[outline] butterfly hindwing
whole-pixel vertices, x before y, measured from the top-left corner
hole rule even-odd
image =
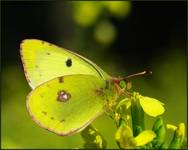
[[[98,116],[104,112],[104,106],[106,102],[106,98],[105,91],[106,83],[103,79],[90,75],[70,75],[62,77],[58,77],[42,84],[33,90],[29,95],[27,101],[27,107],[31,116],[32,116],[33,120],[37,122],[40,126],[51,131],[61,135],[69,135],[73,133],[77,132],[83,129],[92,121]]]
[[[33,89],[42,83],[52,79],[56,77],[74,74],[86,74],[93,75],[104,79],[109,76],[101,69],[95,64],[89,60],[79,55],[67,50],[63,48],[58,47],[52,44],[40,40],[32,39],[26,39],[28,40],[24,40],[21,44],[21,57],[26,77],[30,85]]]

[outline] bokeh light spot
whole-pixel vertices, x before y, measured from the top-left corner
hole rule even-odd
[[[96,28],[94,34],[94,36],[97,42],[98,42],[105,45],[111,44],[115,39],[116,35],[116,30],[114,26],[110,22],[106,21],[103,21],[99,23]]]

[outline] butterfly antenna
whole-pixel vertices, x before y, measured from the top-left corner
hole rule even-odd
[[[126,78],[123,79],[128,79],[134,77],[140,76],[151,75],[152,73],[152,71],[145,71],[137,73],[124,77]]]

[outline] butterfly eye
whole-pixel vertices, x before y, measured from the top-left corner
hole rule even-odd
[[[122,88],[120,89],[126,88],[126,82],[123,80],[121,80],[119,84],[119,86]]]
[[[66,64],[67,67],[71,67],[72,65],[72,61],[69,57],[69,59],[67,59]]]

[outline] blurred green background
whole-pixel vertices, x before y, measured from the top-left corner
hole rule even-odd
[[[71,50],[82,55],[96,63],[105,71],[113,76],[125,76],[137,72],[145,70],[152,70],[153,74],[150,76],[133,79],[133,89],[144,95],[156,98],[165,103],[166,111],[164,115],[165,123],[171,123],[175,125],[181,122],[185,122],[187,127],[187,93],[186,38],[186,2],[126,2],[114,2],[102,1],[94,2],[90,1],[76,2],[47,1],[41,2],[22,1],[8,2],[3,1],[1,8],[2,26],[1,30],[2,34],[1,45],[2,54],[1,69],[1,148],[78,148],[82,147],[83,142],[79,133],[68,137],[60,137],[41,128],[33,122],[26,109],[26,96],[31,90],[25,79],[19,54],[19,44],[23,39],[34,38],[44,40]],[[96,128],[103,134],[108,143],[108,148],[117,148],[116,144],[114,140],[115,126],[111,119],[104,115],[96,119],[93,123]],[[146,116],[146,124],[149,129],[154,119]]]

